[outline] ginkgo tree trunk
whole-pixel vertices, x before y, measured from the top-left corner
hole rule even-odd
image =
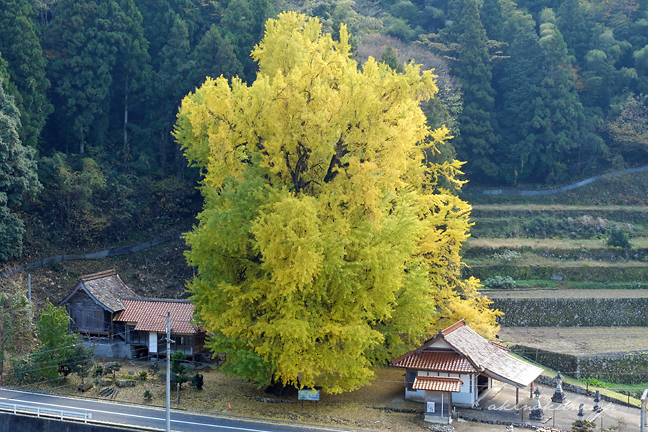
[[[321,386],[327,392],[349,391],[369,382],[375,367],[403,353],[441,327],[462,317],[484,335],[493,336],[497,313],[488,309],[489,301],[476,296],[476,280],[462,281],[459,248],[468,235],[470,206],[436,185],[441,175],[457,183],[460,163],[427,164],[424,155],[448,138],[448,129],[429,130],[419,104],[437,92],[434,75],[410,63],[401,74],[370,58],[360,71],[350,56],[349,35],[342,25],[339,42],[322,33],[318,19],[287,12],[267,22],[265,37],[251,55],[260,66],[256,81],[248,86],[239,79],[210,78],[183,101],[174,133],[189,160],[203,171],[202,191],[205,201],[199,225],[186,235],[188,264],[197,267],[197,275],[189,284],[197,318],[212,336],[206,344],[215,352],[227,352],[225,370],[264,385],[272,380],[301,387]]]

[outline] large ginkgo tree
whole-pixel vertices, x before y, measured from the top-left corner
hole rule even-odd
[[[267,22],[265,37],[251,54],[260,67],[255,83],[248,85],[240,80],[212,79],[184,99],[174,133],[190,162],[201,168],[204,176],[201,187],[205,202],[198,227],[186,235],[188,264],[197,267],[197,276],[188,284],[197,317],[212,335],[207,344],[214,352],[227,352],[226,371],[263,384],[273,381],[305,387],[321,386],[327,392],[349,391],[369,382],[375,367],[403,353],[441,327],[462,317],[481,334],[493,336],[497,312],[488,309],[489,301],[476,295],[476,280],[461,280],[459,248],[468,235],[470,206],[438,185],[441,176],[458,185],[459,162],[431,165],[426,158],[449,138],[447,129],[429,130],[419,104],[436,93],[435,76],[411,63],[400,74],[370,58],[360,69],[350,55],[349,35],[342,25],[339,42],[322,33],[318,19],[286,12]]]

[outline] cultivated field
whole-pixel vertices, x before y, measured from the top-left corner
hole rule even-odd
[[[502,327],[498,334],[501,340],[513,344],[520,344],[528,347],[541,349],[553,352],[575,355],[585,355],[648,350],[648,327]]]

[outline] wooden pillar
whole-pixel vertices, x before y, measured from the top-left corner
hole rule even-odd
[[[114,333],[114,312],[111,312],[111,316],[110,331],[110,338],[108,338],[112,341]]]
[[[193,363],[195,366],[196,356],[195,350],[196,340],[196,334],[195,332],[192,336],[192,357]]]
[[[520,388],[516,387],[516,407],[518,406],[519,402],[519,389]]]

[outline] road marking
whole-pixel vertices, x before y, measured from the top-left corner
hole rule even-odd
[[[200,426],[209,426],[207,427],[237,430],[249,432],[270,432],[270,431],[259,429],[254,429],[231,426],[217,425],[205,423],[201,423],[182,420],[177,420],[171,419],[171,422]],[[130,417],[151,420],[166,421],[166,418],[159,418],[139,415],[108,411],[84,408],[79,408],[80,410],[91,411],[94,413],[99,413],[113,415]],[[70,409],[70,406],[65,406],[40,402],[26,401],[22,401],[23,403],[27,403],[52,407]],[[9,399],[0,397],[0,400],[11,400]]]

